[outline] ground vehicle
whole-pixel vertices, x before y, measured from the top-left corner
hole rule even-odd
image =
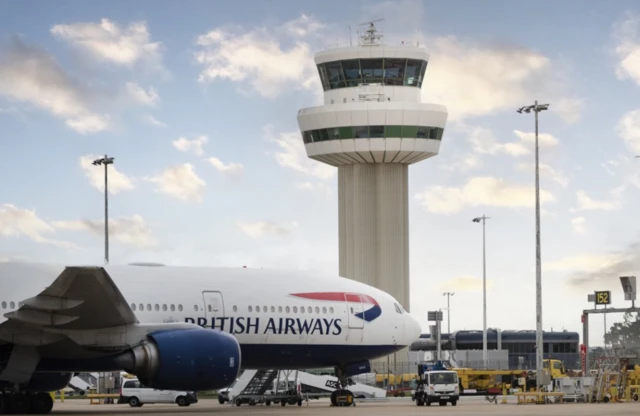
[[[459,396],[459,380],[456,371],[447,370],[440,364],[421,372],[414,395],[415,401],[417,406],[421,406],[425,405],[429,406],[434,402],[438,402],[441,406],[445,406],[447,402],[451,402],[452,406],[456,406]],[[421,370],[425,367],[418,366]]]
[[[132,379],[124,382],[120,393],[120,397],[118,403],[127,403],[132,407],[141,407],[145,404],[164,403],[175,403],[181,406],[188,406],[193,403],[197,403],[198,399],[195,392],[191,392],[168,390],[162,390],[154,389],[143,384],[137,379]]]

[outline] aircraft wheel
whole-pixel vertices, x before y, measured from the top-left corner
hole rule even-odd
[[[46,414],[50,413],[53,408],[54,403],[53,400],[49,394],[41,392],[31,396],[31,412],[37,414]]]

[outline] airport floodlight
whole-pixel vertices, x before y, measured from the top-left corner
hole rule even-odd
[[[625,300],[630,301],[636,301],[636,276],[620,276],[620,280],[623,290],[625,296]]]
[[[540,224],[540,196],[539,173],[539,144],[538,113],[549,108],[549,104],[539,104],[536,99],[534,103],[535,104],[521,107],[516,111],[521,114],[522,112],[529,113],[533,111],[535,115],[535,196],[536,248],[536,380],[536,391],[541,391],[543,384],[543,350],[542,295],[541,270],[541,247]]]
[[[92,162],[92,165],[97,166],[104,165],[104,176],[105,182],[104,186],[105,210],[105,229],[104,233],[105,245],[105,264],[109,264],[109,249],[108,210],[108,165],[113,164],[114,162],[114,157],[109,157],[105,154],[104,158],[97,159]]]

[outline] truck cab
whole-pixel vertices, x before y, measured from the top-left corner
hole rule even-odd
[[[431,403],[438,402],[441,406],[445,406],[449,402],[455,407],[459,398],[459,380],[456,372],[448,370],[431,370],[423,372],[416,388],[415,395],[415,401],[417,406],[430,406]]]

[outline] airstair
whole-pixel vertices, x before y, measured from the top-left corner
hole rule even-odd
[[[253,405],[265,403],[268,407],[272,403],[284,405],[288,404],[301,406],[303,401],[325,397],[330,397],[332,392],[338,388],[338,380],[335,376],[327,375],[318,375],[296,370],[245,370],[238,379],[228,393],[229,402],[238,406],[245,404]],[[348,388],[354,395],[355,399],[386,399],[386,390],[350,379]]]
[[[592,402],[608,402],[611,400],[620,401],[624,395],[627,386],[628,378],[628,374],[627,370],[630,360],[637,357],[633,355],[616,354],[614,351],[611,355],[604,355],[596,358],[594,364],[595,370],[593,385],[590,394],[590,398]],[[615,397],[610,394],[613,380],[618,394]]]

